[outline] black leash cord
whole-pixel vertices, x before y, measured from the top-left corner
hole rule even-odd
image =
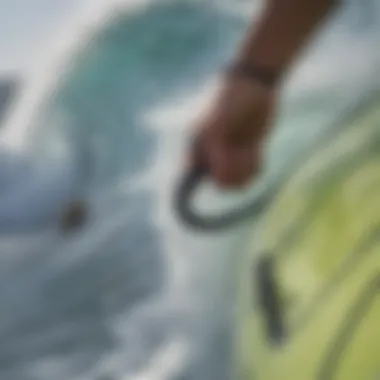
[[[194,229],[205,232],[211,231],[218,231],[233,227],[249,219],[259,215],[263,210],[267,204],[266,200],[262,198],[253,200],[239,207],[232,210],[228,210],[218,215],[204,215],[197,213],[192,204],[192,200],[199,186],[207,177],[207,172],[206,168],[196,167],[184,174],[174,195],[174,210],[184,224]]]

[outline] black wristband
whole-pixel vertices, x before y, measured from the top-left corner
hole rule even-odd
[[[272,87],[276,86],[280,79],[280,75],[275,72],[256,65],[252,63],[239,62],[233,64],[228,67],[226,71],[227,75],[235,77],[239,77],[247,79],[252,80],[266,87],[272,88]]]

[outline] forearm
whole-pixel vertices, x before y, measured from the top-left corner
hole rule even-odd
[[[336,0],[268,0],[260,19],[258,25],[250,29],[241,49],[238,55],[238,61],[246,63],[250,63],[264,68],[280,75],[284,74],[294,60],[300,52],[319,24],[332,9],[337,2]]]

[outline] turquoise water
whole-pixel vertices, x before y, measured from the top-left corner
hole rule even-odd
[[[170,202],[192,120],[213,92],[217,70],[232,56],[238,42],[248,24],[251,4],[243,1],[178,1],[156,2],[137,7],[109,5],[98,13],[109,15],[103,20],[80,20],[69,26],[74,42],[61,44],[77,45],[75,50],[59,49],[32,79],[4,122],[1,144],[0,246],[1,250],[0,283],[0,378],[6,380],[63,379],[82,380],[166,379],[197,380],[228,379],[231,300],[229,285],[234,249],[247,235],[247,227],[220,236],[198,236],[187,230],[173,217]],[[329,127],[330,123],[371,88],[378,85],[380,4],[369,1],[359,9],[352,0],[327,26],[297,67],[285,92],[278,123],[268,149],[267,174],[271,179],[296,157],[297,151]],[[54,224],[61,209],[69,199],[78,195],[87,197],[91,205],[91,221],[85,229],[69,237],[59,236]],[[205,204],[211,196],[214,208],[219,200],[210,193],[205,195]],[[94,18],[91,6],[87,13]]]

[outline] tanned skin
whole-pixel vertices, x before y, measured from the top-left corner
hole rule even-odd
[[[319,28],[322,23],[335,7],[337,2],[333,0],[267,0],[259,19],[248,31],[236,55],[235,62],[262,68],[274,74],[278,79],[273,86],[264,85],[261,81],[237,76],[225,76],[220,90],[211,106],[196,125],[202,150],[202,155],[192,151],[190,162],[195,165],[199,160],[208,161],[203,163],[209,168],[210,175],[216,184],[223,188],[238,188],[247,184],[260,170],[263,142],[270,131],[277,108],[278,97],[283,77],[288,73],[293,64]]]

